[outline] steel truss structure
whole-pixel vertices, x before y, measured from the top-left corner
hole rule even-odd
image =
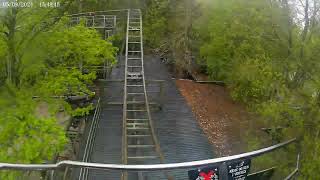
[[[116,33],[117,21],[117,15],[113,15],[101,13],[89,12],[91,13],[86,13],[74,14],[70,16],[70,25],[72,26],[80,24],[82,21],[86,27],[95,29],[101,33],[102,35],[103,33],[103,38],[106,39]]]
[[[122,150],[123,148],[122,159],[123,164],[145,164],[156,161],[149,161],[155,159],[159,162],[164,163],[164,157],[161,151],[160,147],[153,125],[146,88],[146,84],[144,70],[143,38],[142,15],[140,9],[133,10],[129,10],[128,13],[127,25],[126,42],[125,67],[124,93],[123,112],[123,131]],[[122,180],[127,180],[128,175],[125,171],[122,176]],[[139,179],[143,179],[143,175],[141,173],[138,175]]]

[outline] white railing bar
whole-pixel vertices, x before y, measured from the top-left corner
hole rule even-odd
[[[87,162],[89,160],[89,156],[91,152],[93,143],[94,136],[96,129],[96,125],[99,117],[100,111],[100,98],[99,98],[97,103],[93,118],[88,135],[85,148],[84,153],[82,160],[83,162]],[[80,171],[79,180],[84,179],[86,178],[86,174],[88,173],[86,169],[81,168]]]
[[[273,151],[282,147],[290,144],[296,141],[295,137],[294,139],[289,140],[269,147],[241,154],[223,157],[212,159],[203,160],[177,163],[159,164],[147,165],[135,165],[113,164],[91,163],[75,161],[62,161],[56,164],[20,164],[4,163],[0,163],[0,169],[29,170],[43,170],[56,169],[62,167],[69,166],[86,168],[93,169],[115,170],[124,171],[147,171],[168,170],[179,169],[200,167],[208,165],[217,164],[229,161],[237,160],[245,158],[251,158],[256,157],[269,152]]]
[[[69,15],[70,16],[75,16],[89,14],[103,13],[112,12],[118,12],[127,11],[130,9],[120,9],[116,10],[111,10],[101,11],[87,12],[78,13]]]

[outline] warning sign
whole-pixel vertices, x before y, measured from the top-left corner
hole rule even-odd
[[[192,170],[188,171],[188,175],[190,180],[218,180],[219,178],[219,176],[218,167],[211,166],[207,166],[209,167],[200,168],[196,170]]]
[[[244,160],[233,162],[231,162],[227,164],[228,172],[228,180],[245,180],[248,174],[250,169],[251,161],[250,159],[246,159],[248,160]]]

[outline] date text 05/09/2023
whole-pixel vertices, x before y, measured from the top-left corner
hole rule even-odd
[[[30,8],[34,7],[49,8],[59,8],[61,4],[60,3],[59,1],[50,1],[44,2],[46,1],[41,1],[38,3],[36,3],[28,1],[18,1],[20,2],[14,1],[10,2],[6,1],[8,2],[0,2],[0,8]]]

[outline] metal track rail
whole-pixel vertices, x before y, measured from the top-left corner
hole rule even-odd
[[[122,160],[123,164],[145,164],[157,162],[164,163],[164,157],[161,151],[159,143],[154,130],[149,104],[146,88],[144,69],[143,42],[143,36],[142,17],[140,9],[128,11],[127,25],[126,44],[125,65],[125,69],[123,113],[123,129]],[[127,171],[122,174],[122,180],[127,180],[128,176]],[[139,179],[143,179],[143,175],[140,172]],[[131,103],[133,102],[144,102],[142,103]]]

